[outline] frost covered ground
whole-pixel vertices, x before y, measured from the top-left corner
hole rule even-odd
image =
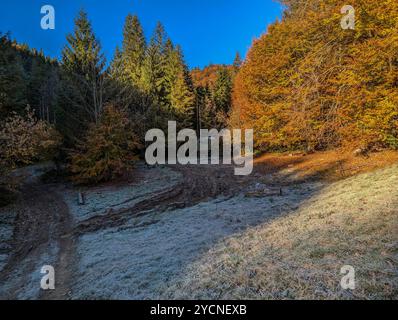
[[[263,223],[284,212],[289,212],[295,209],[300,202],[319,190],[320,184],[310,184],[289,187],[283,197],[271,197],[255,199],[245,198],[243,194],[237,196],[230,199],[221,198],[201,203],[193,207],[184,209],[174,210],[162,213],[152,212],[143,217],[131,219],[127,225],[83,236],[78,240],[78,255],[79,265],[75,280],[72,287],[72,297],[80,299],[148,299],[167,298],[166,293],[169,287],[181,278],[186,267],[202,256],[218,242],[230,237],[235,237],[249,228],[258,224]]]
[[[11,247],[10,241],[12,240],[13,230],[13,225],[16,215],[14,211],[3,208],[0,211],[0,272],[5,265],[8,258]]]
[[[10,253],[12,244],[11,243],[13,235],[15,225],[14,224],[19,208],[18,203],[15,203],[6,207],[0,208],[0,271],[4,268]],[[11,174],[11,178],[21,183],[26,184],[31,184],[37,182],[42,174],[52,168],[54,166],[50,163],[43,163],[40,164],[29,166],[16,170]]]
[[[380,170],[356,176],[327,185],[304,202],[296,202],[297,210],[291,212],[285,211],[276,218],[248,229],[242,233],[221,241],[184,270],[180,279],[168,289],[166,296],[176,299],[363,299],[367,300],[390,299],[397,300],[398,293],[398,165]],[[341,271],[344,266],[349,266],[355,269],[355,290],[344,290],[341,285],[342,276]],[[256,206],[261,207],[259,201]]]
[[[167,188],[174,186],[181,178],[180,174],[168,168],[162,167],[156,167],[150,169],[143,165],[136,169],[144,176],[140,177],[139,183],[133,182],[128,184],[124,184],[112,186],[105,186],[94,188],[82,188],[84,189],[70,188],[66,189],[64,193],[64,198],[74,218],[77,222],[82,221],[94,216],[103,215],[107,213],[111,210],[118,210],[132,207],[139,202]],[[83,192],[86,202],[84,206],[78,205],[78,191]]]
[[[396,185],[398,181],[398,169],[396,165],[385,169],[334,182],[301,179],[292,167],[267,174],[256,173],[247,180],[231,176],[227,168],[203,167],[188,168],[148,167],[139,165],[135,182],[103,185],[98,187],[81,189],[59,183],[46,185],[38,182],[35,169],[27,173],[32,185],[19,202],[0,210],[0,299],[236,299],[275,299],[396,298],[398,290],[398,195]],[[358,290],[353,293],[342,292],[339,286],[340,267],[345,264],[355,265],[359,274]],[[41,268],[44,264],[56,267],[56,295],[48,295],[40,290]],[[86,205],[77,205],[77,195],[80,190],[85,194]],[[274,192],[282,187],[283,193]]]
[[[38,259],[26,259],[12,273],[12,277],[8,278],[7,281],[3,282],[0,287],[0,299],[34,300],[40,298],[41,293],[42,293],[40,285],[42,277],[45,275],[41,273],[43,266],[48,265],[54,266],[56,264],[58,251],[58,247],[54,245],[55,246],[47,246],[40,248],[40,251]]]

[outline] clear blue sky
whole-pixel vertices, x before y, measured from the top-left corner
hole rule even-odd
[[[81,8],[87,11],[95,32],[101,43],[108,61],[112,58],[115,47],[121,43],[124,20],[128,13],[137,14],[142,22],[147,38],[151,35],[157,21],[161,21],[164,25],[167,32],[174,42],[182,46],[187,63],[191,68],[197,66],[202,67],[211,63],[232,63],[237,50],[244,56],[251,44],[253,39],[261,35],[270,23],[274,22],[282,13],[282,7],[278,2],[271,0],[0,0],[0,32],[11,32],[11,37],[32,47],[44,50],[45,54],[54,57],[59,57],[62,49],[65,44],[65,36],[73,30],[73,19]],[[41,30],[40,23],[42,16],[40,12],[41,6],[47,4],[53,5],[55,9],[56,25],[56,30]]]

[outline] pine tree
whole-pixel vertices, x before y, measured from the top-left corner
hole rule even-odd
[[[239,69],[241,66],[243,62],[242,60],[239,52],[237,52],[233,63],[233,66],[235,70],[239,70]]]
[[[68,45],[64,49],[62,53],[62,84],[58,98],[58,111],[60,119],[58,123],[61,132],[65,134],[68,139],[73,139],[82,135],[91,122],[98,123],[104,104],[104,73],[105,59],[101,51],[101,46],[94,34],[90,23],[85,12],[81,11],[75,21],[75,28],[74,33],[67,36]]]
[[[168,107],[169,105],[170,116],[176,119],[181,127],[192,127],[193,122],[195,98],[193,86],[188,69],[184,61],[182,51],[180,46],[174,47],[170,39],[165,44],[165,54],[166,60],[164,70],[164,79],[165,91]]]
[[[101,51],[101,46],[94,33],[90,22],[88,19],[87,15],[84,11],[80,11],[75,21],[75,28],[74,33],[67,36],[68,45],[64,49],[62,53],[62,62],[65,69],[71,73],[78,75],[84,76],[85,78],[94,79],[102,72],[105,64],[105,59]]]
[[[122,75],[124,69],[123,64],[123,59],[122,52],[118,46],[117,46],[115,50],[114,56],[113,59],[110,64],[108,71],[110,78],[116,81],[121,80],[121,73]]]
[[[7,35],[0,37],[0,120],[4,119],[14,111],[22,114],[28,102],[27,95],[27,75],[23,67],[23,62],[21,57],[15,49]]]
[[[146,93],[151,95],[155,97],[161,105],[164,99],[164,76],[165,54],[166,37],[163,25],[159,22],[156,27],[154,34],[151,39],[149,45],[147,49],[145,58],[144,63],[142,69],[142,75],[143,87]]]
[[[219,70],[216,82],[213,89],[213,98],[217,120],[217,126],[221,127],[225,125],[225,121],[231,109],[232,105],[232,78],[231,74],[228,69],[224,68]]]
[[[146,48],[146,42],[143,30],[139,20],[137,16],[133,16],[129,14],[126,19],[123,34],[123,45],[121,55],[122,63],[123,67],[122,74],[124,81],[126,81],[131,85],[141,88],[142,86],[142,69],[145,58]]]

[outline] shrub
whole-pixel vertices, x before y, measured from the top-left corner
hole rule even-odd
[[[35,118],[31,109],[27,106],[25,117],[14,113],[10,115],[0,126],[0,207],[8,204],[15,200],[16,196],[14,191],[18,184],[14,179],[10,179],[8,174],[11,170],[21,166],[30,164],[37,161],[50,159],[55,153],[61,141],[60,135],[52,126],[45,122]]]
[[[59,134],[52,126],[45,122],[35,118],[32,110],[28,106],[26,109],[26,116],[22,116],[15,113],[8,117],[0,127],[0,175],[4,175],[6,172],[19,166],[31,164],[36,161],[45,160],[52,157],[60,144],[61,139]]]

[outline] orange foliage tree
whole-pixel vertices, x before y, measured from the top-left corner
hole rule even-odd
[[[355,8],[356,25],[354,30],[344,30],[340,23],[342,18],[341,9],[347,1],[333,0],[283,0],[287,8],[281,22],[274,23],[260,39],[255,40],[235,81],[233,111],[231,117],[231,125],[254,129],[257,148],[262,150],[283,149],[295,149],[314,150],[345,146],[368,149],[375,147],[398,148],[398,2],[394,0],[354,0],[349,3]]]

